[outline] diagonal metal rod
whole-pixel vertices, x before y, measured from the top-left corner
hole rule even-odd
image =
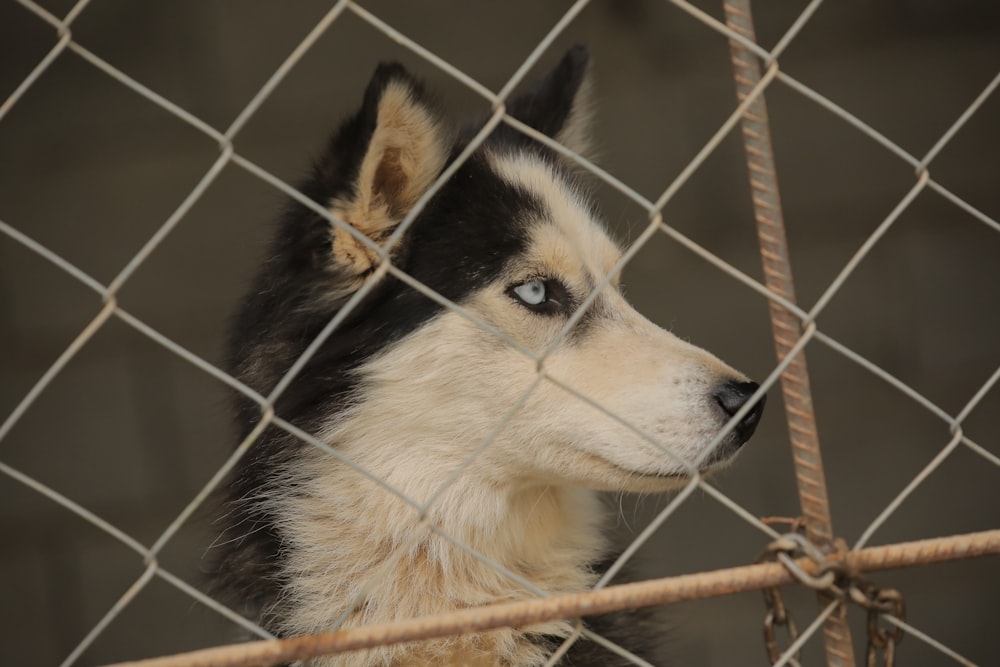
[[[774,162],[765,98],[761,94],[744,112],[741,122],[766,287],[792,303],[796,302]],[[834,550],[832,524],[808,374],[804,353],[799,353],[780,377],[801,505],[808,538],[827,552]],[[846,618],[846,606],[842,605],[824,623],[823,630],[828,664],[832,667],[854,667],[852,640]],[[757,58],[745,45],[730,39],[732,64],[738,99],[741,103],[761,79],[761,69]],[[802,323],[792,312],[773,301],[768,301],[777,356],[780,362],[786,357],[800,336]],[[756,42],[749,0],[724,0],[726,26],[751,42]],[[820,605],[826,607],[832,599],[820,593]]]

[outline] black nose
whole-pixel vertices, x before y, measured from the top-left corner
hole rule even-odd
[[[716,401],[728,417],[732,417],[745,405],[752,395],[760,386],[754,382],[740,382],[730,381],[720,386],[713,395]],[[753,434],[760,420],[766,400],[766,395],[761,397],[734,428],[734,433],[740,444],[746,442]]]

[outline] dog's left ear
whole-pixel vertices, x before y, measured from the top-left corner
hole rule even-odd
[[[388,237],[440,174],[448,157],[451,141],[450,129],[427,98],[420,83],[398,63],[384,63],[378,67],[368,86],[361,109],[335,140],[333,154],[344,152],[355,155],[355,163],[339,166],[347,172],[352,187],[348,193],[335,197],[330,204],[331,212],[377,244]],[[360,277],[370,273],[377,262],[377,256],[368,246],[340,227],[334,226],[332,230],[333,261],[339,268]],[[346,145],[360,140],[361,145]]]
[[[507,110],[510,115],[557,141],[567,148],[586,157],[590,149],[591,99],[591,81],[588,49],[582,45],[577,45],[568,50],[558,64],[530,89],[507,103]]]

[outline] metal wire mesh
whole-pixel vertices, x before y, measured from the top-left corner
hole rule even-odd
[[[60,664],[77,665],[82,655],[153,579],[158,578],[260,638],[271,638],[269,633],[165,569],[158,557],[266,428],[273,425],[326,452],[410,505],[426,531],[432,531],[544,598],[548,593],[446,534],[428,519],[428,510],[505,425],[501,421],[456,472],[425,503],[411,499],[321,441],[284,420],[273,408],[276,399],[376,282],[370,280],[329,323],[268,396],[262,396],[123,308],[117,298],[123,287],[181,223],[226,167],[235,166],[350,232],[381,256],[380,275],[390,274],[520,350],[539,364],[537,378],[507,413],[515,414],[542,381],[558,382],[546,374],[543,363],[552,348],[538,355],[521,347],[468,312],[424,286],[390,263],[389,251],[431,197],[498,124],[505,123],[570,157],[596,178],[644,210],[649,220],[603,283],[629,264],[653,237],[666,236],[759,295],[795,315],[802,333],[762,383],[760,394],[769,390],[800,351],[817,342],[882,380],[942,422],[942,448],[869,524],[852,546],[860,549],[956,448],[963,447],[999,468],[1000,458],[963,432],[963,423],[1000,380],[1000,369],[983,372],[984,381],[957,412],[949,412],[903,381],[820,329],[817,318],[921,192],[931,190],[996,233],[1000,223],[937,181],[930,173],[934,160],[1000,85],[998,73],[924,155],[915,157],[869,124],[780,68],[779,59],[809,23],[822,1],[810,2],[770,50],[753,43],[698,7],[681,0],[670,3],[704,26],[705,39],[733,40],[761,58],[763,76],[673,181],[651,200],[604,170],[505,114],[504,102],[590,2],[578,0],[567,9],[497,93],[358,4],[342,0],[332,6],[223,131],[151,89],[74,39],[73,25],[89,11],[89,0],[80,0],[61,19],[31,0],[16,1],[55,31],[56,43],[0,107],[0,135],[5,117],[57,61],[72,54],[218,144],[218,155],[177,207],[110,281],[102,282],[19,229],[17,220],[0,220],[0,232],[50,262],[99,296],[101,303],[92,318],[0,424],[0,444],[71,361],[109,322],[116,319],[206,374],[248,397],[260,407],[261,421],[161,533],[148,546],[54,489],[0,460],[0,473],[47,497],[134,551],[145,567],[138,578]],[[377,246],[237,149],[240,132],[324,33],[346,13],[355,16],[484,99],[493,111],[488,121],[455,162],[423,196],[382,248]],[[665,221],[661,212],[729,136],[752,103],[769,90],[781,85],[843,120],[914,170],[912,187],[860,245],[810,308],[802,308],[771,292],[765,285],[703,247]],[[771,539],[778,534],[688,465],[693,479],[658,513],[596,584],[605,587],[658,529],[699,490]],[[961,647],[947,647],[903,621],[889,620],[960,664],[973,664],[961,656]],[[778,664],[783,664],[816,633],[836,605],[830,605],[803,631]],[[568,393],[604,412],[659,448],[659,442],[572,387],[559,383]],[[585,628],[578,636],[601,644],[640,665],[649,664]],[[563,336],[582,315],[602,283],[563,328]],[[717,444],[742,416],[740,412],[716,438]]]

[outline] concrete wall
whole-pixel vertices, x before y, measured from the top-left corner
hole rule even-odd
[[[0,123],[0,218],[107,283],[170,215],[219,155],[213,141],[66,52]],[[232,446],[223,385],[113,318],[70,363],[0,445],[0,457],[150,545],[210,477]],[[955,415],[995,370],[1000,356],[1000,235],[930,191],[921,193],[819,317],[820,327]],[[782,69],[837,102],[917,156],[922,156],[993,78],[1000,62],[1000,13],[989,0],[952,2],[838,0],[822,6],[781,60]],[[644,195],[655,200],[735,108],[726,41],[665,1],[592,2],[553,45],[551,57],[572,42],[590,43],[596,62],[600,164]],[[86,9],[72,29],[75,39],[129,75],[219,129],[226,127],[331,4],[322,2],[133,2],[106,0]],[[49,666],[63,659],[143,570],[139,557],[112,538],[6,476],[0,476],[0,663]],[[799,300],[811,306],[858,247],[915,183],[913,169],[846,123],[777,83],[767,92]],[[230,165],[120,292],[121,307],[207,360],[218,362],[226,319],[254,267],[283,196],[242,170]],[[824,346],[807,348],[837,532],[851,541],[949,440],[948,426],[917,404]],[[348,12],[315,45],[237,136],[236,150],[288,181],[296,178],[335,122],[355,107],[367,78],[378,60],[399,59],[424,77],[456,114],[481,115],[489,105]],[[650,317],[762,379],[774,366],[766,302],[665,236],[656,236],[624,273],[630,298]],[[0,235],[0,416],[8,413],[102,306],[97,295],[8,237]],[[567,8],[563,2],[365,2],[378,16],[496,91]],[[994,637],[1000,574],[995,559],[879,575],[878,580],[905,592],[912,623],[981,664],[1000,663]],[[663,211],[669,224],[752,276],[762,279],[739,133],[729,137]],[[1000,469],[959,447],[873,538],[878,544],[1000,526]],[[155,579],[87,652],[83,665],[223,643],[235,635],[232,625]],[[742,564],[756,559],[766,539],[711,498],[697,492],[637,555],[644,575],[657,576]],[[751,594],[677,606],[667,612],[679,665],[765,664],[760,638],[762,599]],[[736,465],[715,482],[754,515],[796,515],[798,507],[779,391],[774,391],[762,429]],[[986,214],[999,219],[1000,95],[994,94],[930,166],[933,178]],[[54,31],[15,3],[0,4],[0,98],[9,94],[55,43]],[[165,548],[163,566],[199,587],[203,555],[215,537],[209,516],[191,520]],[[774,45],[806,3],[757,0],[754,7],[761,44]],[[964,432],[997,455],[999,391],[994,388],[964,423]],[[610,188],[599,186],[604,212],[619,234],[635,237],[645,214]],[[668,499],[623,499],[617,528],[624,544]],[[902,665],[946,665],[946,659],[911,638],[900,647]],[[809,595],[794,596],[801,626],[816,612]],[[822,664],[817,641],[810,643],[806,664]],[[41,3],[61,16],[71,3],[47,0]],[[719,18],[717,3],[697,4]]]

